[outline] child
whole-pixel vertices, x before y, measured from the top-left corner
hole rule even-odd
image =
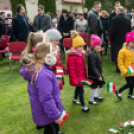
[[[84,112],[88,112],[89,110],[90,109],[86,107],[84,101],[83,92],[84,94],[83,85],[84,84],[80,83],[82,80],[87,78],[86,67],[85,59],[83,53],[83,47],[85,44],[84,40],[82,39],[76,31],[71,31],[71,37],[73,41],[73,47],[69,52],[68,50],[67,66],[69,74],[69,80],[71,85],[76,87],[75,92],[73,103],[77,105],[81,105],[80,104],[77,100],[78,95],[79,95],[81,104],[82,106],[82,111]]]
[[[117,96],[121,101],[122,99],[121,95],[120,93],[128,88],[129,88],[129,93],[128,98],[133,99],[134,101],[134,96],[131,95],[133,95],[134,79],[134,73],[132,73],[132,75],[129,74],[127,69],[129,66],[130,65],[133,63],[134,66],[134,56],[133,58],[134,52],[134,32],[129,32],[131,33],[127,33],[126,36],[126,42],[123,47],[119,52],[118,59],[118,66],[121,72],[121,75],[125,77],[127,83],[125,85],[115,92]]]
[[[43,126],[45,127],[44,134],[58,134],[59,130],[59,124],[62,122],[61,113],[62,112],[64,108],[61,101],[59,89],[59,86],[56,78],[55,75],[51,69],[50,66],[56,63],[56,59],[53,53],[57,52],[55,48],[51,48],[50,44],[41,43],[41,44],[37,46],[35,53],[35,55],[33,55],[33,59],[31,63],[23,66],[20,71],[20,73],[28,83],[28,92],[30,100],[31,105],[31,109],[33,121],[37,126]],[[51,58],[47,55],[50,55],[50,51],[52,56]],[[52,60],[51,61],[51,62],[48,61]],[[51,63],[51,65],[50,64],[48,63]]]
[[[43,42],[43,34],[39,32],[37,33],[35,33],[31,32],[28,37],[28,42],[26,47],[24,51],[22,52],[21,57],[22,57],[21,62],[22,63],[26,64],[30,63],[31,60],[30,59],[35,50],[36,45],[39,43]],[[27,60],[27,63],[26,62]]]
[[[59,44],[62,37],[62,36],[59,31],[55,30],[49,30],[45,33],[46,35],[45,43],[46,41],[47,43],[47,41],[51,43],[53,45],[55,45],[53,46],[57,49],[58,53],[57,56],[57,60],[56,64],[52,66],[52,70],[53,70],[55,74],[56,72],[56,66],[59,66],[63,68],[64,74],[67,74],[67,71],[62,63],[61,56],[59,49],[58,43]],[[59,86],[60,86],[60,90],[64,89],[63,88],[64,83],[64,79],[62,76],[62,80],[58,80]]]
[[[94,82],[91,86],[90,97],[89,104],[95,105],[99,105],[98,104],[95,100],[99,100],[100,101],[104,99],[105,98],[100,97],[99,94],[104,83],[105,83],[103,78],[102,75],[102,67],[101,58],[99,52],[102,43],[101,38],[97,37],[99,36],[93,35],[92,35],[90,39],[91,41],[91,45],[92,47],[90,52],[89,50],[88,61],[88,78],[93,80]],[[96,94],[95,92],[96,90]]]
[[[52,19],[52,20],[51,28],[49,29],[57,30],[57,19]]]

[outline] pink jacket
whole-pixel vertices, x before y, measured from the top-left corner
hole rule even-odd
[[[87,78],[87,73],[85,61],[84,54],[82,53],[83,54],[78,54],[76,50],[75,52],[73,48],[73,52],[72,50],[70,51],[68,51],[67,67],[68,68],[69,78],[70,84],[73,86],[77,86],[79,87],[84,85],[82,83],[78,83],[81,81],[82,81],[82,80]]]
[[[61,66],[63,68],[64,74],[69,74],[67,73],[67,69],[65,69],[64,65],[62,63],[61,56],[60,52],[58,52],[57,59],[57,63],[51,67],[54,73],[56,73],[56,66]],[[62,78],[62,81],[60,85],[58,86],[60,86],[60,90],[63,89],[64,82],[64,78]]]

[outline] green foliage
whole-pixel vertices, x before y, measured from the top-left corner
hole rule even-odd
[[[22,4],[25,8],[26,10],[26,7],[25,0],[10,0],[12,9],[12,16],[14,17],[17,13],[16,9],[17,5]]]
[[[38,0],[38,5],[43,5],[45,9],[45,13],[50,12],[54,14],[55,16],[56,14],[56,0]]]
[[[45,0],[38,0],[38,5],[43,5],[45,8]]]
[[[126,6],[130,12],[133,8],[134,10],[134,0],[130,0],[130,1]]]
[[[85,0],[85,2],[84,7],[88,8],[89,11],[93,6],[93,5],[96,0]]]

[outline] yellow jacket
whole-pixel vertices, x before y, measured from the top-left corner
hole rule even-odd
[[[133,63],[134,63],[134,49],[132,52],[126,45],[124,46],[123,47],[119,52],[118,59],[118,66],[121,72],[121,75],[125,77],[134,76],[134,72],[132,75],[128,74],[128,73],[127,69],[130,64]]]

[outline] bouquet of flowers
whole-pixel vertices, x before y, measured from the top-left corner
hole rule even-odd
[[[134,120],[130,121],[128,121],[124,123],[122,123],[120,124],[120,128],[118,129],[114,129],[112,128],[108,129],[108,133],[109,132],[117,134],[134,134]]]
[[[134,134],[134,120],[130,121],[128,121],[124,123],[121,124],[119,130],[119,134]]]

